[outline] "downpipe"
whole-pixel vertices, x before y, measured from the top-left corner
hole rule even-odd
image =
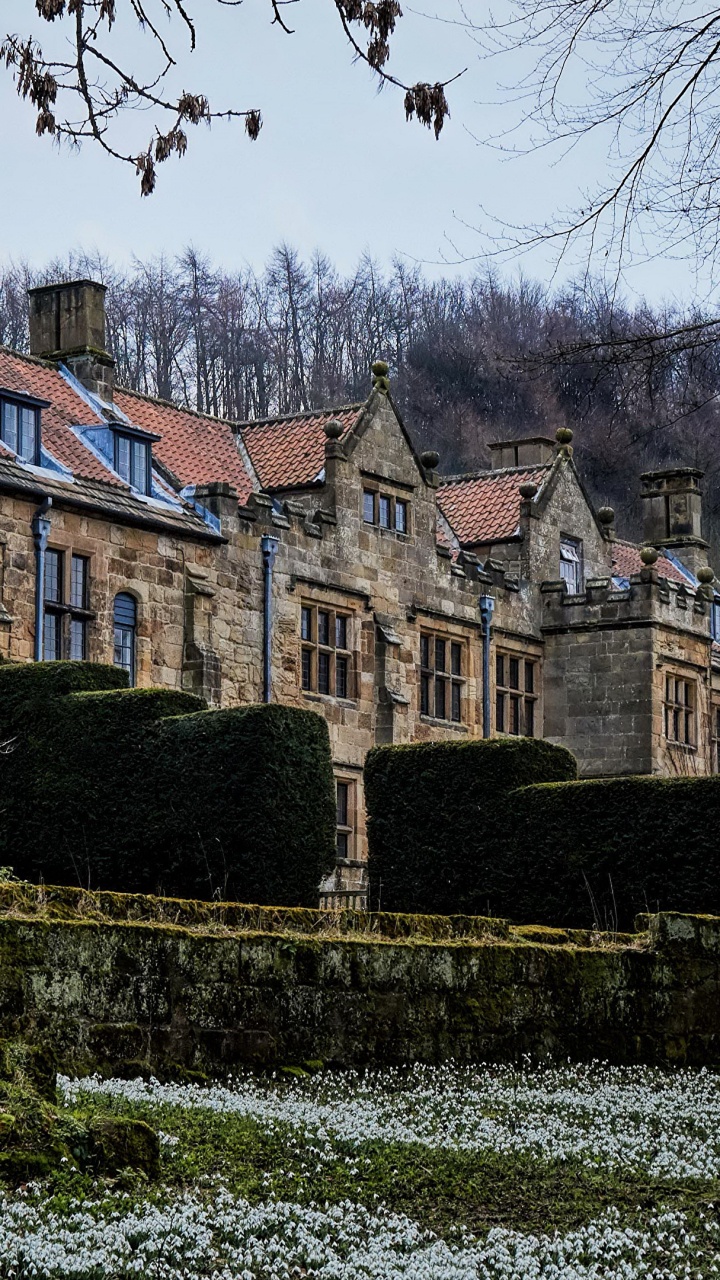
[[[495,599],[490,596],[484,595],[480,597],[479,604],[482,632],[483,695],[482,700],[483,707],[482,716],[482,735],[484,739],[491,737],[490,658],[491,624],[495,606]]]
[[[277,538],[265,534],[261,540],[261,547],[263,558],[264,596],[263,670],[263,702],[271,703],[272,685],[272,634],[273,612],[272,604],[273,594],[273,570],[279,544]]]
[[[34,660],[40,662],[43,656],[43,647],[46,551],[51,529],[51,523],[48,513],[52,505],[52,498],[47,496],[34,513],[31,524],[35,547],[36,567],[35,598],[35,627]]]

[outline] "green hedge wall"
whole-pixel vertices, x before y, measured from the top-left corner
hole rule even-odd
[[[319,883],[335,866],[335,806],[333,769],[326,721],[315,712],[275,705],[261,705],[166,720],[153,729],[150,744],[157,789],[147,820],[153,850],[162,869],[162,889],[184,897],[218,898],[282,906],[317,906]]]
[[[207,712],[201,698],[177,690],[127,689],[125,672],[83,663],[40,663],[3,668],[0,672],[0,742],[11,746],[0,754],[0,864],[10,865],[22,879],[97,888],[207,897],[227,895],[264,904],[316,905],[319,881],[334,863],[334,787],[327,725],[316,713],[277,707],[250,707],[224,712]]]
[[[533,783],[574,779],[577,775],[576,761],[569,751],[538,739],[504,739],[418,744],[377,748],[369,753],[364,771],[368,825],[371,907],[389,911],[450,914],[503,914],[507,885],[498,866],[506,849],[510,791]]]
[[[667,910],[720,914],[720,777],[684,778],[629,777],[527,787],[512,796],[512,831],[505,867],[504,899],[514,901],[514,919],[557,925],[629,929],[637,912]]]

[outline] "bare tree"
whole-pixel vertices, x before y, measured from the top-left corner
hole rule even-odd
[[[188,143],[188,127],[223,118],[243,120],[247,137],[256,141],[263,123],[259,107],[214,109],[204,92],[166,92],[167,78],[176,61],[173,46],[179,29],[185,32],[191,50],[195,48],[196,26],[183,0],[33,0],[27,0],[29,35],[7,34],[0,44],[0,60],[13,73],[18,93],[37,109],[36,133],[77,144],[90,139],[112,157],[133,167],[140,176],[143,196],[155,190],[157,165],[173,155],[184,156]],[[398,0],[328,0],[356,58],[366,63],[382,83],[403,90],[406,118],[415,118],[439,135],[449,113],[444,82],[405,84],[387,71],[391,40],[402,13]],[[114,23],[123,16],[134,17],[157,58],[149,77],[118,58]],[[119,148],[116,126],[119,117],[138,109],[152,114],[155,129],[149,141],[135,155]],[[287,35],[293,34],[284,17],[286,6],[302,0],[266,0],[269,18]],[[242,0],[217,0],[220,4],[238,8]],[[54,52],[46,52],[45,39],[53,42]]]
[[[515,230],[505,247],[519,247],[552,240],[561,250],[586,234],[589,252],[608,254],[611,266],[620,270],[636,247],[647,257],[649,235],[656,241],[658,255],[687,254],[701,266],[716,262],[719,244],[720,144],[717,122],[720,105],[720,11],[693,0],[513,0],[510,15],[497,25],[469,28],[487,52],[508,54],[526,69],[529,55],[534,69],[520,81],[510,66],[509,102],[519,108],[514,128],[506,127],[499,146],[520,152],[555,146],[578,153],[578,146],[595,135],[608,146],[608,167],[568,217],[559,216],[552,224]]]

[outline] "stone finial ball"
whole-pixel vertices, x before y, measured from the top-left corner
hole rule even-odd
[[[613,524],[615,517],[615,513],[613,508],[609,506],[604,506],[599,509],[597,514],[600,523],[606,526]]]
[[[344,429],[342,423],[335,419],[330,419],[325,423],[323,428],[326,436],[329,440],[338,440],[342,434]]]
[[[389,372],[389,367],[388,363],[382,360],[376,360],[371,366],[371,372],[376,377],[387,377]]]
[[[648,567],[653,565],[657,562],[659,555],[657,549],[651,546],[643,546],[640,551],[640,558],[643,564]]]
[[[431,470],[436,469],[439,463],[439,455],[436,451],[430,450],[426,450],[420,456],[420,460],[424,468]]]
[[[528,500],[534,498],[538,491],[538,487],[534,482],[523,482],[519,487],[519,492],[522,498]]]
[[[704,585],[709,585],[714,581],[715,577],[714,572],[710,566],[705,566],[698,569],[696,577],[697,576],[699,582]]]
[[[571,429],[564,427],[559,427],[555,434],[555,437],[558,443],[562,445],[569,445],[573,438],[573,433]]]

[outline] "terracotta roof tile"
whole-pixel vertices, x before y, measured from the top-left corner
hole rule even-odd
[[[115,393],[115,401],[118,407],[133,423],[162,437],[153,447],[154,454],[184,486],[221,481],[232,484],[237,490],[240,502],[245,504],[254,487],[240,455],[229,423],[221,419],[172,406],[127,390],[118,389]]]
[[[632,574],[639,573],[644,567],[640,555],[640,547],[631,543],[616,540],[613,544],[613,569],[616,576],[628,578]],[[689,586],[693,585],[682,571],[660,551],[659,558],[655,566],[660,577]]]
[[[50,407],[43,410],[42,421],[43,443],[52,455],[79,477],[103,481],[127,488],[119,478],[113,475],[91,451],[86,448],[70,428],[74,425],[82,426],[99,424],[101,420],[92,410],[83,398],[74,392],[56,368],[43,362],[0,348],[0,386],[8,390],[25,393],[50,402]]]
[[[323,427],[328,420],[337,419],[343,426],[345,433],[356,424],[365,405],[359,404],[335,409],[315,411],[254,423],[240,424],[241,436],[262,487],[268,490],[305,487],[316,481],[324,466],[324,452],[326,440]]]
[[[442,483],[438,491],[438,504],[461,544],[467,546],[497,542],[512,536],[518,529],[521,499],[519,486],[530,481],[540,487],[549,473],[550,464],[541,466],[484,472],[473,476],[465,476]]]

